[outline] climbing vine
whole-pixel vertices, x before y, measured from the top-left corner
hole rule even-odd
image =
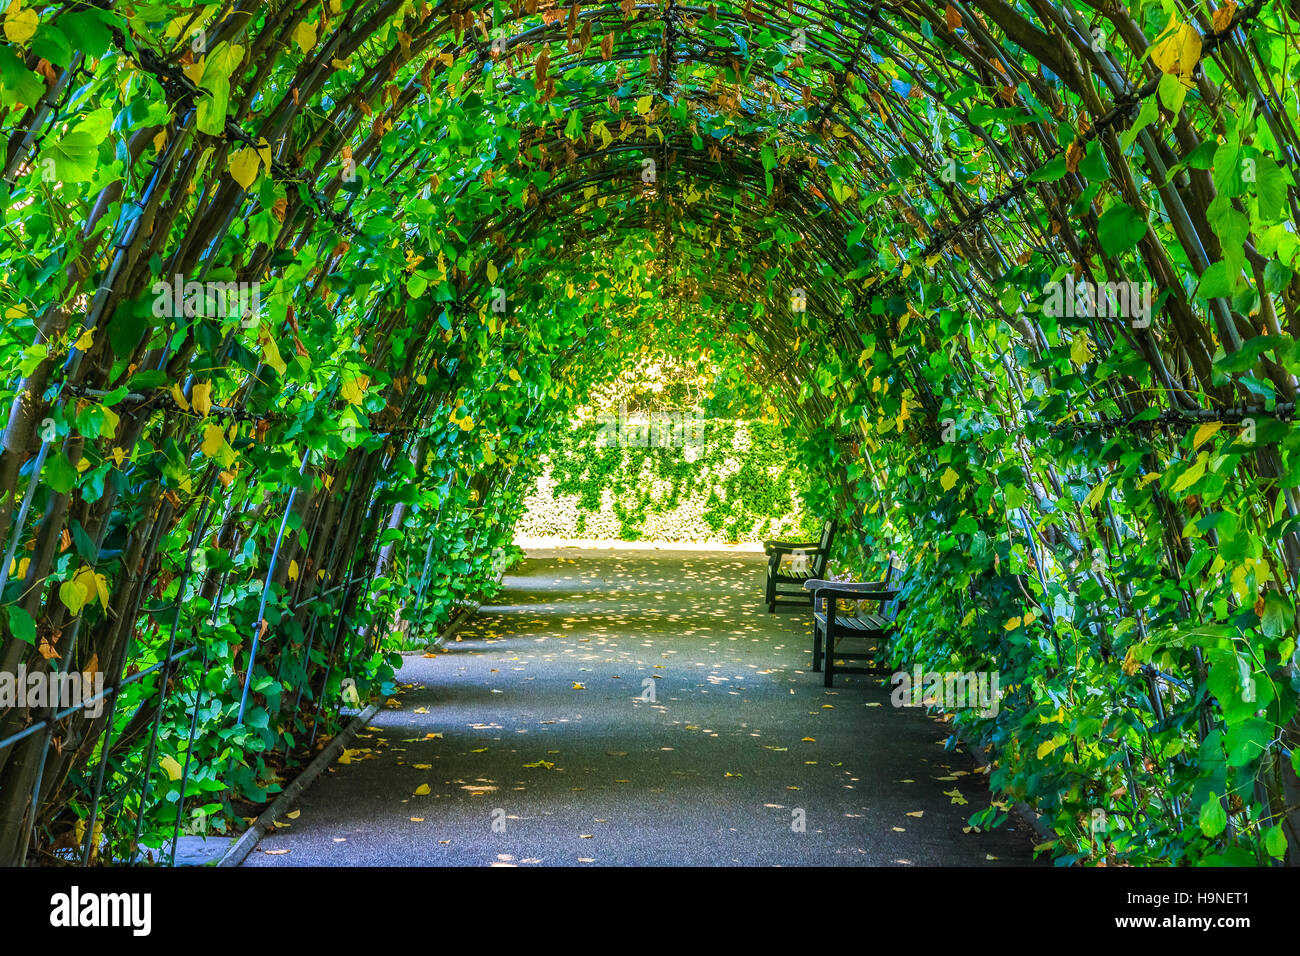
[[[3,13],[0,77],[4,433],[0,461],[0,667],[106,674],[108,705],[98,717],[14,704],[0,712],[0,863],[33,857],[123,860],[274,792],[281,771],[331,731],[342,699],[389,693],[397,622],[430,632],[489,582],[545,451],[577,405],[648,349],[715,358],[718,389],[779,423],[809,477],[809,510],[843,518],[845,555],[876,569],[891,551],[906,569],[898,662],[999,670],[1008,693],[996,717],[956,714],[959,732],[992,748],[994,788],[1045,813],[1061,861],[1270,863],[1298,852],[1296,589],[1300,565],[1294,413],[1300,285],[1297,13],[1289,3],[1090,2],[594,3],[344,0],[181,4],[13,0]]]

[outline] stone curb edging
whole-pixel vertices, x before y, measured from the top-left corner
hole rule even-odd
[[[296,799],[333,762],[361,728],[377,715],[383,704],[380,700],[355,717],[250,826],[235,840],[216,865],[220,867],[238,867],[248,856],[276,819],[288,811]],[[443,647],[447,639],[455,634],[477,611],[477,607],[464,607],[429,646]],[[411,651],[404,654],[423,653],[418,651]]]
[[[431,641],[427,643],[426,648],[431,647],[443,648],[447,640],[455,635],[469,620],[478,610],[478,606],[465,606],[448,623],[446,627]],[[402,656],[411,656],[425,654],[427,650],[413,649],[400,652]]]
[[[333,739],[253,823],[235,840],[216,865],[220,867],[237,867],[244,861],[277,818],[287,812],[300,794],[332,763],[357,734],[379,711],[383,705],[382,701],[370,706],[356,717],[342,730]]]
[[[1059,839],[1059,835],[1049,828],[1042,820],[1042,816],[1022,801],[1014,804],[1012,808],[1044,841]],[[985,748],[967,744],[967,751],[981,768],[990,767],[991,760]]]

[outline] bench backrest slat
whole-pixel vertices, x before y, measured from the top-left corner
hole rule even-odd
[[[830,549],[836,529],[836,520],[830,520],[825,523],[819,544],[818,553],[814,555],[811,567],[811,577],[820,579],[824,576]]]

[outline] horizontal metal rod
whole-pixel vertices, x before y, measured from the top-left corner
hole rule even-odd
[[[196,645],[176,653],[166,660],[158,662],[147,669],[122,680],[118,688],[109,687],[76,706],[67,708],[30,726],[24,730],[0,742],[0,751],[7,748],[54,722],[62,719],[84,709],[89,705],[106,698],[122,688],[137,682],[161,668],[170,664],[178,662],[198,650]]]

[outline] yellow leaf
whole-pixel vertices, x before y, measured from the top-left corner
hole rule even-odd
[[[211,393],[212,387],[210,383],[199,383],[192,386],[191,393],[192,406],[194,411],[205,417],[209,414],[212,406]]]
[[[1105,493],[1108,483],[1108,479],[1105,479],[1092,489],[1086,497],[1084,503],[1084,508],[1091,508],[1097,505],[1100,501]]]
[[[1208,460],[1205,453],[1201,453],[1194,464],[1187,469],[1176,481],[1171,489],[1175,493],[1180,492],[1189,487],[1201,478],[1205,472]]]
[[[17,45],[25,45],[35,34],[38,24],[38,16],[34,10],[22,8],[20,0],[15,0],[8,7],[4,23],[4,32],[7,39]]]
[[[258,342],[262,347],[263,351],[262,356],[263,361],[280,375],[284,375],[287,369],[287,365],[281,357],[276,340],[271,332],[266,326],[262,326],[259,331]]]
[[[299,567],[296,560],[291,560],[287,574],[289,581],[295,581],[299,579]]]
[[[257,177],[260,162],[260,158],[257,150],[251,147],[244,147],[231,155],[228,165],[228,169],[232,177],[243,190],[249,190]]]
[[[486,272],[489,282],[495,283],[499,273],[497,268],[493,262],[489,261],[486,267]]]
[[[910,817],[918,818],[922,818],[924,811],[915,811],[913,812],[907,812],[906,815]]]
[[[513,368],[511,368],[508,373],[508,377],[515,382],[521,382],[521,377],[517,370]]]
[[[578,682],[573,682],[573,689],[586,689],[585,684]]]
[[[74,344],[74,347],[78,350],[85,352],[93,345],[94,335],[94,329],[90,328],[86,328],[82,332]]]
[[[258,141],[257,152],[262,164],[263,168],[270,170],[272,166],[273,158],[272,148],[269,142],[262,136]]]
[[[107,610],[108,598],[107,579],[105,575],[96,573],[89,567],[82,567],[72,579],[73,584],[80,588],[84,596],[82,606],[93,601],[98,597],[104,609]]]
[[[169,755],[165,755],[160,759],[160,764],[167,774],[169,780],[174,781],[179,780],[183,773],[183,769],[179,762],[173,757]]]
[[[1165,74],[1177,74],[1189,80],[1196,65],[1199,61],[1202,49],[1202,39],[1195,27],[1185,23],[1173,23],[1166,32],[1164,38],[1155,44],[1151,51],[1152,63]]]
[[[205,427],[201,448],[202,453],[208,457],[213,457],[220,451],[224,443],[224,434],[221,425],[211,424]]]
[[[1042,759],[1056,749],[1059,745],[1060,741],[1054,738],[1046,741],[1039,745],[1036,751],[1036,755],[1038,759]]]
[[[173,384],[171,392],[172,396],[178,407],[183,411],[190,411],[190,406],[179,384]]]
[[[1006,631],[1013,631],[1021,625],[1021,617],[1018,616],[1008,620],[1004,626]]]
[[[360,405],[364,399],[365,392],[369,384],[369,376],[359,376],[344,383],[341,388],[341,396],[351,405]]]
[[[430,793],[430,786],[427,784],[420,784],[414,792],[414,795],[426,795]]]
[[[1073,362],[1078,365],[1083,365],[1092,359],[1094,352],[1087,332],[1081,331],[1076,334],[1071,345],[1070,355]]]
[[[318,24],[310,23],[301,20],[293,32],[293,38],[304,53],[308,52],[316,45]]]
[[[1194,434],[1192,450],[1194,451],[1207,440],[1220,430],[1223,426],[1223,422],[1212,422],[1201,425]]]
[[[976,616],[976,609],[972,608],[963,618],[961,621],[961,626],[964,627],[969,626]]]
[[[950,491],[956,485],[959,475],[955,470],[949,465],[940,479],[940,484],[944,491]]]
[[[636,111],[638,115],[644,115],[649,112],[653,104],[653,100],[652,95],[648,94],[638,98],[636,105]]]
[[[1162,472],[1152,472],[1143,476],[1138,480],[1137,485],[1138,489],[1143,489],[1152,482],[1158,480],[1161,476]]]

